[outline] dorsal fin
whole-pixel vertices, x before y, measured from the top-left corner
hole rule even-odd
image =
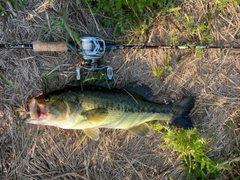
[[[154,94],[151,88],[148,86],[144,84],[131,83],[127,85],[122,88],[126,90],[135,96],[136,95],[140,98],[142,99],[143,98],[147,100],[151,100],[149,99],[154,96],[152,95]]]

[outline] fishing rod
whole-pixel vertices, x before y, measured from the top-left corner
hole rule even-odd
[[[37,41],[30,44],[0,44],[0,49],[31,49],[36,52],[70,52],[75,50],[83,57],[84,61],[83,65],[76,67],[77,75],[77,80],[81,79],[80,73],[82,68],[91,71],[96,71],[106,69],[107,71],[107,76],[110,81],[113,76],[113,69],[111,66],[101,65],[99,61],[102,56],[103,56],[105,52],[113,50],[124,49],[240,49],[240,46],[202,46],[172,45],[119,45],[115,44],[107,43],[101,38],[96,36],[82,36],[78,39],[80,43],[70,42],[71,43],[58,42],[41,42]]]

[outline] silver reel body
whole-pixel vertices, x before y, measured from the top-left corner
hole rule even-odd
[[[83,36],[79,38],[81,45],[82,46],[78,48],[78,53],[81,54],[84,60],[84,64],[76,67],[77,75],[77,80],[80,80],[81,78],[81,74],[80,76],[81,70],[81,68],[92,71],[96,71],[100,70],[107,69],[107,76],[109,80],[111,80],[113,76],[113,70],[111,66],[100,65],[99,61],[100,59],[104,54],[106,49],[106,45],[104,40],[102,38],[95,36]]]
[[[83,36],[78,40],[80,40],[82,47],[81,46],[78,50],[79,54],[81,54],[83,56],[84,60],[88,60],[99,59],[104,55],[106,47],[105,42],[104,40],[99,37],[91,36]]]

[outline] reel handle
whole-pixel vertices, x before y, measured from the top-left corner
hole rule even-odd
[[[46,52],[48,51],[55,52],[67,52],[67,47],[65,43],[63,42],[44,42],[36,41],[32,43],[33,45],[33,50],[37,52],[44,52],[42,51]]]

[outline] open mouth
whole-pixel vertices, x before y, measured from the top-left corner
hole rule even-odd
[[[46,112],[48,112],[45,104],[41,104],[34,98],[33,97],[30,101],[29,105],[30,113],[30,119],[33,120],[39,120],[44,119],[46,118],[48,113]]]

